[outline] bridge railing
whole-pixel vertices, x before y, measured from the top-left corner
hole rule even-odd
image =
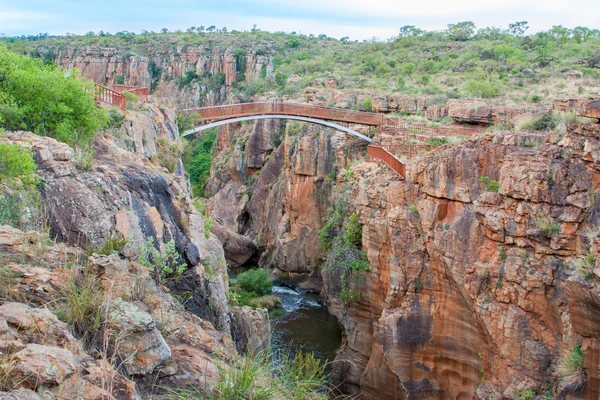
[[[119,93],[123,93],[128,92],[133,94],[137,96],[140,100],[144,101],[148,101],[149,91],[149,87],[140,87],[127,85],[113,84],[113,90]]]
[[[372,145],[368,145],[368,156],[381,160],[393,170],[399,174],[402,178],[406,180],[406,165],[402,162],[395,156],[389,151],[385,148],[378,146]]]
[[[275,102],[263,102],[259,103],[245,103],[230,105],[198,108],[188,110],[200,114],[205,121],[240,117],[252,115],[275,114],[292,115],[324,119],[365,125],[378,126],[383,125],[385,116],[375,113],[371,113],[328,107],[319,106],[295,103]]]
[[[482,131],[482,129],[478,127],[468,127],[456,125],[437,127],[422,123],[408,121],[404,121],[397,118],[389,117],[385,117],[385,125],[390,126],[404,133],[410,133],[431,136],[471,136]]]
[[[124,95],[101,85],[95,84],[93,89],[93,94],[96,100],[102,102],[121,108],[122,110],[126,110],[126,99]]]

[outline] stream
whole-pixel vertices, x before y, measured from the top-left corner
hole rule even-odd
[[[298,291],[284,286],[273,286],[273,294],[281,299],[285,314],[272,322],[272,346],[274,351],[282,351],[292,356],[298,351],[311,352],[323,362],[332,363],[341,344],[342,332],[335,317],[329,313],[321,298],[316,294]]]

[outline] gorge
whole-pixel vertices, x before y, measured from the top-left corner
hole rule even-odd
[[[212,391],[227,399],[223,370],[234,371],[259,351],[271,349],[273,311],[241,304],[238,280],[230,276],[232,269],[257,265],[276,281],[275,294],[311,293],[328,307],[307,313],[327,349],[340,345],[330,365],[329,389],[300,393],[261,375],[257,383],[275,388],[271,398],[446,399],[595,399],[600,397],[600,267],[598,263],[600,159],[599,100],[594,96],[572,96],[540,102],[515,103],[487,97],[455,98],[371,88],[338,87],[336,76],[314,78],[303,90],[287,94],[248,90],[255,79],[276,82],[280,60],[274,44],[254,43],[239,53],[238,43],[224,47],[217,38],[203,45],[147,45],[147,55],[126,54],[124,48],[95,45],[76,47],[50,42],[35,47],[36,54],[64,69],[79,68],[83,76],[108,87],[115,83],[152,88],[148,102],[134,100],[124,113],[106,106],[111,122],[90,142],[91,154],[82,153],[82,146],[11,128],[0,136],[0,144],[27,149],[32,154],[40,184],[40,203],[47,217],[42,227],[28,225],[30,210],[18,222],[0,226],[1,273],[0,330],[3,335],[2,368],[12,368],[1,388],[25,398],[207,398]],[[367,154],[367,143],[330,128],[298,121],[269,119],[236,122],[206,131],[185,145],[182,133],[199,123],[186,110],[193,107],[279,100],[373,112],[438,129],[466,129],[472,136],[426,137],[429,150],[408,159],[405,179]],[[102,312],[112,317],[90,338],[91,327],[67,316],[69,295],[79,287],[94,288],[103,301]],[[349,125],[384,146],[409,133]],[[209,135],[202,178],[188,171],[198,142]],[[566,112],[579,115],[559,126],[555,121]],[[304,85],[290,74],[282,86]],[[287,349],[279,340],[290,337],[278,332],[275,347]],[[299,328],[309,337],[310,323]],[[536,124],[519,125],[527,117]],[[551,117],[554,125],[541,125]]]

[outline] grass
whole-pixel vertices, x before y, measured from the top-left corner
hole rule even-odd
[[[90,255],[94,253],[107,256],[112,254],[116,252],[116,253],[120,253],[128,242],[127,238],[124,238],[120,235],[115,234],[108,237],[103,246],[99,248],[93,248],[88,249],[88,254]]]
[[[577,345],[570,351],[562,352],[557,365],[557,371],[560,375],[564,377],[579,374],[582,370],[585,360],[585,358],[582,352],[582,345]]]
[[[216,400],[251,399],[264,400],[281,398],[297,400],[312,399],[328,399],[325,388],[326,380],[325,366],[312,354],[299,352],[292,358],[285,355],[273,355],[263,352],[254,357],[245,357],[240,359],[228,368],[219,366],[219,378],[216,390],[210,399]]]
[[[63,285],[61,292],[62,295],[58,302],[56,313],[58,317],[69,325],[76,336],[80,338],[87,347],[97,348],[101,342],[104,334],[103,330],[107,312],[107,300],[105,295],[96,276],[89,266],[78,267],[72,268],[70,277]]]
[[[14,378],[16,374],[17,364],[16,360],[9,354],[4,352],[0,354],[0,391],[9,392],[14,390],[19,387],[19,383]]]
[[[572,260],[572,266],[576,273],[583,278],[587,278],[593,276],[593,271],[596,266],[597,261],[597,257],[593,254],[589,254]]]
[[[22,296],[18,293],[18,288],[20,284],[20,274],[13,270],[7,266],[2,266],[0,269],[0,301],[23,301]]]
[[[546,237],[550,238],[559,234],[561,229],[561,225],[557,223],[550,217],[540,217],[535,219],[535,225]]]

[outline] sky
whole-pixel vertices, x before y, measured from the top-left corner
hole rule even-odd
[[[384,0],[145,0],[102,0],[98,1],[78,0],[0,0],[0,33],[9,36],[32,35],[40,33],[56,34],[97,32],[101,30],[113,33],[124,30],[139,33],[143,30],[159,32],[162,28],[187,30],[190,26],[210,25],[243,31],[252,29],[254,24],[260,30],[293,32],[308,34],[323,34],[338,38],[347,36],[352,40],[362,40],[376,38],[383,40],[397,35],[400,26],[413,25],[425,30],[443,30],[448,24],[467,20],[474,21],[478,28],[492,26],[506,28],[509,23],[525,20],[529,22],[529,33],[549,29],[554,25],[562,25],[571,28],[582,26],[600,29],[600,5],[597,0],[433,0],[426,1]]]

